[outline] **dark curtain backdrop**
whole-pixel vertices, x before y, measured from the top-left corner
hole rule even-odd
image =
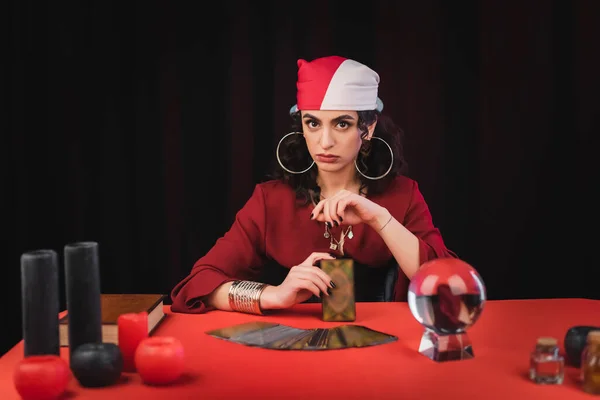
[[[4,5],[2,16],[5,44],[2,65],[2,222],[3,352],[20,339],[20,254],[31,249],[53,248],[61,255],[66,243],[89,239],[100,243],[102,292],[167,292],[229,227],[236,213],[268,171],[278,139],[289,130],[288,108],[295,103],[296,60],[338,54],[366,63],[380,73],[384,110],[404,129],[408,175],[418,181],[448,245],[481,272],[491,299],[554,297],[599,297],[596,218],[598,175],[596,140],[600,120],[598,40],[600,36],[600,1],[365,1],[357,7],[343,1],[185,3],[181,2],[42,2],[23,0]]]

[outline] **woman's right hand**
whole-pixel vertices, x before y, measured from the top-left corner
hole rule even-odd
[[[329,289],[335,287],[328,275],[315,265],[319,261],[325,259],[336,259],[327,253],[322,253],[314,252],[307,259],[300,264],[291,268],[285,280],[279,286],[269,286],[263,290],[260,301],[262,309],[279,309],[288,308],[294,305],[308,300],[313,294],[320,298],[323,295],[328,296]]]

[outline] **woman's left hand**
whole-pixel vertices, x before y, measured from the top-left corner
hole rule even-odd
[[[344,224],[351,225],[355,225],[361,223],[365,223],[373,227],[375,227],[380,224],[390,216],[389,212],[383,207],[364,197],[346,190],[342,190],[332,197],[321,201],[316,205],[312,213],[312,219],[322,222],[329,222],[331,226]]]

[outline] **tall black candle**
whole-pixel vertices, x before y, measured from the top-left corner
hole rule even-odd
[[[43,355],[60,355],[59,328],[59,303],[58,260],[57,253],[52,250],[37,250],[21,254],[21,285],[22,307],[22,329],[24,345],[24,356]]]
[[[102,343],[100,287],[98,244],[94,242],[79,242],[66,245],[64,249],[65,279],[68,319],[69,352],[71,356],[80,345],[91,343]]]

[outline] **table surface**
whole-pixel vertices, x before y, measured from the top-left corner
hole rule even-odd
[[[121,382],[109,388],[86,389],[71,381],[67,398],[114,399],[262,398],[291,399],[323,398],[358,399],[370,398],[411,399],[454,398],[471,399],[583,399],[596,397],[581,391],[576,368],[566,366],[564,383],[560,385],[538,385],[528,380],[529,355],[538,336],[554,336],[562,344],[566,330],[575,325],[600,326],[600,301],[583,299],[544,299],[540,300],[508,300],[488,301],[478,322],[468,331],[476,357],[468,360],[437,363],[416,352],[423,329],[412,316],[406,303],[357,303],[357,320],[353,323],[398,336],[399,341],[374,347],[319,351],[286,351],[249,347],[208,336],[205,331],[255,320],[271,321],[303,328],[328,327],[342,324],[320,321],[320,304],[303,304],[266,317],[216,311],[200,315],[174,314],[166,307],[167,317],[153,335],[178,337],[183,343],[186,351],[187,372],[181,381],[168,387],[152,387],[144,385],[136,373],[124,374]],[[19,399],[12,383],[12,374],[15,366],[24,355],[21,341],[0,359],[0,400]],[[68,361],[68,348],[61,348],[61,355]]]

